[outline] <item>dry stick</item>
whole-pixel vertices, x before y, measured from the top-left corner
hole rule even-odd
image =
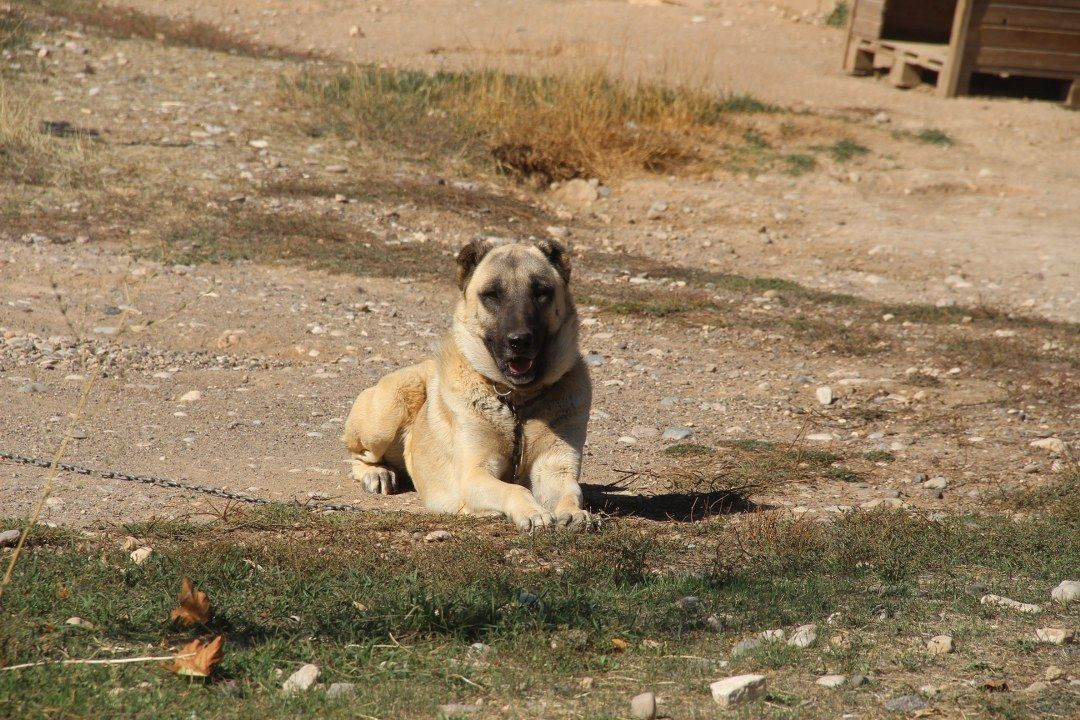
[[[58,464],[65,454],[73,433],[85,410],[92,389],[101,372],[104,363],[100,361],[84,384],[78,404],[64,436],[53,457],[49,470],[49,474],[36,505],[23,530],[9,562],[3,578],[0,582],[0,601],[2,601],[5,589],[11,582],[15,565],[21,556],[29,531],[38,522],[46,500],[49,496],[59,471]],[[128,315],[145,283],[145,278],[143,283],[139,285],[129,304],[120,317],[116,337],[122,335],[125,328]]]
[[[112,665],[145,662],[176,660],[195,656],[196,652],[170,656],[145,656],[129,658],[105,659],[79,659],[56,661],[40,661],[0,667],[0,670],[14,670],[47,665]]]

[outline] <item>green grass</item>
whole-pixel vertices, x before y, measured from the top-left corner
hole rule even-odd
[[[847,26],[849,15],[849,8],[846,0],[839,0],[830,12],[825,19],[825,24],[831,27],[843,28]]]
[[[943,146],[950,146],[954,144],[953,138],[943,131],[931,128],[927,128],[916,133],[916,138],[925,143]]]
[[[18,47],[26,43],[27,37],[27,29],[24,17],[15,8],[0,8],[0,50]]]
[[[670,457],[679,458],[713,454],[714,450],[712,447],[704,445],[691,443],[679,443],[664,448],[663,453]]]
[[[894,462],[896,458],[892,452],[881,450],[874,450],[863,453],[863,457],[872,462]]]
[[[813,149],[827,153],[837,162],[846,162],[856,157],[867,155],[870,149],[852,140],[845,138],[837,141],[831,145],[825,146],[818,146]]]
[[[786,170],[790,175],[799,176],[805,174],[814,170],[817,166],[816,158],[813,155],[802,153],[785,154],[782,158],[786,164]]]
[[[905,663],[920,666],[922,636],[965,625],[973,630],[958,636],[964,657],[994,657],[997,664],[1027,663],[1027,657],[999,650],[1028,636],[1037,621],[985,609],[965,588],[976,580],[988,591],[1037,602],[1080,564],[1080,495],[1073,480],[1046,504],[1017,522],[1002,516],[971,516],[937,523],[895,512],[852,512],[824,525],[770,513],[682,526],[680,539],[653,524],[609,523],[598,533],[518,536],[496,522],[418,516],[317,515],[283,508],[233,513],[208,524],[163,523],[129,527],[94,537],[47,529],[37,530],[3,600],[4,622],[0,627],[0,665],[48,659],[164,654],[195,636],[225,635],[225,658],[209,682],[188,682],[153,663],[105,667],[42,667],[0,674],[0,693],[11,717],[352,717],[431,718],[440,702],[485,702],[479,717],[538,716],[522,709],[543,702],[545,717],[623,717],[629,696],[644,687],[661,687],[666,711],[677,717],[702,717],[716,711],[705,690],[710,679],[740,671],[770,669],[770,691],[782,698],[815,698],[805,717],[835,717],[839,701],[868,712],[878,707],[877,693],[901,694],[909,684]],[[734,641],[757,631],[818,621],[820,646],[804,651],[773,643],[721,670],[716,665]],[[184,574],[209,595],[216,611],[208,626],[179,631],[165,622]],[[356,697],[332,701],[319,689],[291,699],[279,694],[282,679],[306,661],[322,667],[322,682],[355,682]],[[828,695],[811,687],[822,667],[874,670],[874,692]],[[118,546],[128,532],[156,549],[149,562],[135,566]],[[411,532],[449,526],[454,537],[436,545],[413,540]],[[1070,712],[1080,709],[1080,697],[1057,688],[1044,699]],[[1050,608],[1038,623],[1076,623],[1078,609]],[[977,688],[942,702],[946,710],[980,701]],[[841,646],[825,642],[830,633],[857,629],[858,643]],[[749,711],[757,717],[783,717],[777,709],[755,703]],[[92,621],[93,630],[64,624],[71,615]],[[1029,652],[1049,663],[1055,651],[1032,645]],[[1009,705],[1018,717],[1036,717],[1036,709]],[[594,678],[593,691],[581,693],[579,679]],[[716,612],[725,615],[720,632],[708,618]],[[491,646],[485,655],[469,650],[474,641]],[[613,637],[627,641],[625,652],[614,646]],[[837,625],[822,622],[839,610]]]

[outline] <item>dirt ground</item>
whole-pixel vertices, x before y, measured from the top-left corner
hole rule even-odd
[[[347,476],[340,427],[355,394],[385,372],[425,356],[448,326],[454,288],[422,266],[399,277],[354,276],[284,264],[157,262],[150,250],[200,213],[298,212],[346,223],[386,247],[420,247],[449,267],[453,251],[474,234],[508,235],[565,225],[577,257],[635,255],[724,274],[780,278],[881,303],[987,306],[1025,319],[950,324],[944,329],[882,316],[858,322],[886,339],[890,352],[839,354],[819,350],[828,337],[793,338],[782,328],[792,312],[781,291],[725,297],[733,315],[762,322],[701,323],[581,308],[596,391],[583,481],[597,510],[639,493],[667,493],[664,429],[689,427],[689,442],[714,447],[751,439],[832,452],[857,473],[777,485],[756,497],[761,503],[826,516],[846,508],[884,503],[949,512],[976,505],[999,490],[1043,483],[1064,467],[1064,455],[1030,445],[1041,438],[1077,441],[1076,322],[1080,321],[1080,115],[1045,102],[982,98],[943,101],[922,90],[900,92],[875,79],[844,77],[839,68],[842,33],[819,22],[826,9],[813,2],[764,4],[730,0],[653,6],[611,2],[283,2],[136,1],[141,10],[212,21],[239,35],[343,60],[430,68],[491,63],[546,69],[598,61],[619,72],[670,77],[691,66],[712,84],[839,122],[872,153],[854,165],[833,164],[804,175],[716,173],[706,177],[632,177],[610,180],[611,194],[582,207],[484,178],[432,187],[418,167],[374,160],[362,165],[342,142],[300,135],[273,102],[277,79],[290,63],[56,30],[34,40],[52,47],[43,58],[28,50],[13,85],[36,97],[38,118],[97,130],[109,148],[95,191],[4,184],[5,224],[0,230],[0,400],[5,406],[0,449],[45,458],[57,446],[97,359],[111,354],[68,456],[70,462],[189,480],[279,499],[336,499],[366,507],[419,509],[415,495],[369,498]],[[82,526],[211,511],[206,497],[101,478],[62,475],[45,519]],[[13,516],[30,511],[46,476],[40,469],[0,462],[0,502]],[[668,288],[662,273],[628,279],[596,259],[579,263],[575,281]],[[1035,357],[1034,366],[944,352],[943,332],[974,347],[1007,346]],[[284,181],[339,184],[346,201],[274,190]],[[893,131],[938,128],[957,141],[950,147],[921,144]],[[915,473],[947,479],[944,494],[912,483]],[[839,400],[826,408],[814,396],[828,385]],[[119,313],[130,304],[129,329],[117,336]],[[894,462],[865,459],[870,451],[892,454]],[[647,210],[660,200],[667,209],[650,220]]]

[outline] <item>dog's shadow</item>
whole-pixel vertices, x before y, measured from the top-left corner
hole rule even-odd
[[[740,493],[727,490],[705,491],[683,491],[628,493],[626,488],[616,485],[581,484],[587,506],[593,511],[616,517],[635,517],[658,521],[681,522],[696,522],[720,515],[749,512],[766,508],[753,502]]]

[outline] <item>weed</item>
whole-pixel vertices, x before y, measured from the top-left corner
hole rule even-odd
[[[799,176],[809,172],[815,169],[817,165],[816,159],[811,155],[803,153],[785,154],[782,158],[787,165],[786,170],[790,175]]]
[[[0,8],[0,49],[14,48],[24,44],[26,40],[26,22],[24,17],[12,7]]]
[[[888,451],[882,450],[874,450],[863,453],[863,457],[872,462],[894,462],[896,458],[894,454]]]
[[[893,136],[897,138],[912,138],[928,144],[948,147],[954,144],[954,139],[942,130],[931,128],[927,128],[915,133],[904,130],[897,130],[893,131]]]
[[[849,15],[849,8],[846,0],[839,0],[830,12],[825,19],[825,24],[831,27],[843,28],[847,26]]]
[[[845,137],[828,146],[818,146],[813,149],[826,152],[837,162],[846,162],[856,157],[865,155],[869,153],[869,149],[862,145]]]
[[[33,118],[30,104],[24,96],[13,93],[10,85],[0,79],[0,178],[35,185],[53,184],[70,185],[87,179],[84,169],[84,164],[89,152],[87,142],[80,136],[62,139],[39,130]]]
[[[826,469],[823,474],[827,477],[844,482],[857,482],[862,478],[859,474],[847,468],[840,466],[834,466]]]
[[[709,446],[690,443],[680,443],[666,447],[663,451],[664,454],[670,457],[678,458],[702,455],[711,455],[715,450]]]

